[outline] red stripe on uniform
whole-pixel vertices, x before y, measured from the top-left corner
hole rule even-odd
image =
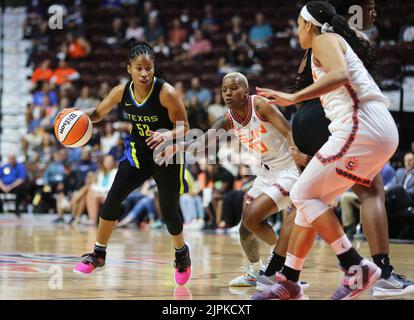
[[[289,191],[288,191],[280,185],[277,183],[276,183],[272,186],[275,186],[280,191],[283,196],[288,196],[290,195]]]
[[[255,198],[250,195],[246,193],[244,196],[245,199],[249,201],[253,201]]]
[[[371,180],[360,177],[354,174],[338,168],[336,168],[336,173],[341,176],[351,180],[356,183],[364,186],[368,187],[370,186],[372,182]]]
[[[350,95],[354,103],[352,116],[353,126],[351,132],[348,137],[345,143],[337,154],[328,156],[322,156],[318,151],[315,156],[323,165],[324,165],[338,160],[344,156],[349,149],[356,138],[357,133],[359,128],[358,111],[359,107],[359,101],[357,96],[355,92],[349,83],[345,85],[345,87]]]
[[[232,117],[227,111],[226,114],[226,115],[229,122],[231,128],[234,129],[234,125]]]
[[[237,121],[241,126],[245,126],[250,120],[252,115],[252,111],[251,96],[249,96],[248,99],[248,112],[246,117],[244,120],[239,117],[236,113],[231,110],[230,111],[231,115],[235,121]]]

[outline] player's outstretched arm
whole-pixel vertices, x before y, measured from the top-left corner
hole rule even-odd
[[[204,150],[215,143],[216,143],[220,136],[226,132],[226,130],[230,129],[230,124],[226,114],[218,119],[208,131],[203,136],[198,139],[190,140],[179,143],[169,144],[163,146],[162,144],[157,147],[163,149],[155,155],[155,162],[161,165],[168,162],[178,151],[185,152],[193,152],[194,154],[198,151]]]
[[[102,100],[96,108],[89,109],[84,112],[89,116],[89,117],[93,123],[101,121],[111,110],[119,104],[122,100],[123,93],[125,88],[125,84],[120,84],[112,89],[106,98]]]
[[[218,119],[216,121],[210,129],[200,138],[196,140],[192,140],[184,142],[183,147],[186,152],[191,146],[191,149],[196,150],[207,149],[211,145],[215,144],[217,139],[219,139],[226,131],[230,129],[230,124],[227,116],[223,115]]]
[[[325,75],[319,79],[313,84],[294,94],[296,95],[296,103],[313,99],[337,89],[350,81],[350,77],[346,62],[343,48],[340,41],[336,36],[329,34],[323,34],[315,39],[312,47],[314,59],[322,66],[326,73]]]
[[[322,65],[327,74],[311,85],[295,93],[289,93],[263,88],[256,88],[257,94],[269,99],[271,103],[283,107],[293,105],[308,100],[314,99],[334,90],[349,82],[350,78],[345,59],[344,53],[344,49],[338,38],[329,34],[324,34],[316,38],[312,47],[314,57],[317,61],[317,63]]]

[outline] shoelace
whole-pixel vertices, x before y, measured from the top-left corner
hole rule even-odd
[[[395,276],[399,279],[404,281],[408,278],[406,276],[397,274],[394,274],[394,276]]]
[[[182,259],[178,260],[178,258],[175,262],[175,266],[178,270],[179,273],[181,273],[185,272],[187,268],[185,266],[185,261]]]
[[[406,276],[397,274],[392,274],[405,285],[413,285],[414,283],[414,282],[408,279],[407,278]]]
[[[290,297],[290,293],[288,289],[286,287],[284,283],[278,283],[278,284],[271,287],[270,290],[269,290],[272,298],[285,299],[291,298]]]
[[[244,272],[243,276],[244,278],[248,278],[249,276],[249,275],[253,277],[254,275],[252,274],[252,270],[248,267],[240,267],[239,269],[243,274]]]
[[[394,273],[394,268],[391,264],[390,268],[391,266],[391,275],[394,275],[397,279],[402,281],[405,284],[414,284],[414,282],[410,280],[408,280],[406,276]]]
[[[85,264],[86,264],[90,265],[88,264],[93,264],[93,259],[95,256],[93,252],[91,253],[87,253],[82,255],[82,258],[87,257],[81,262]]]
[[[188,254],[184,255],[186,256],[180,258],[176,258],[175,263],[175,268],[177,268],[179,273],[182,273],[186,271],[188,267],[187,262],[188,258]]]
[[[284,299],[288,299],[292,298],[288,287],[288,283],[286,282],[278,282],[270,287],[270,288],[266,290],[261,293],[256,294],[256,298],[257,297],[261,300],[280,299],[280,300]]]

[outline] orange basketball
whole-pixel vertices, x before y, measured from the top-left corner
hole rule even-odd
[[[92,135],[92,130],[93,128],[92,123],[89,118],[84,112],[71,108],[65,109],[60,112],[55,119],[54,128],[55,135],[59,142],[60,142],[67,147],[74,148],[80,147],[86,144],[90,139]]]

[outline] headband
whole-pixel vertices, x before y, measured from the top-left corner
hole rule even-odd
[[[305,21],[310,22],[316,26],[320,27],[324,26],[314,18],[309,12],[306,5],[302,7],[302,9],[300,14]]]
[[[308,10],[306,4],[302,9],[300,13],[300,14],[304,20],[311,23],[316,26],[321,28],[321,33],[334,32],[334,30],[332,26],[328,23],[325,23],[323,24],[318,21],[312,16]]]

